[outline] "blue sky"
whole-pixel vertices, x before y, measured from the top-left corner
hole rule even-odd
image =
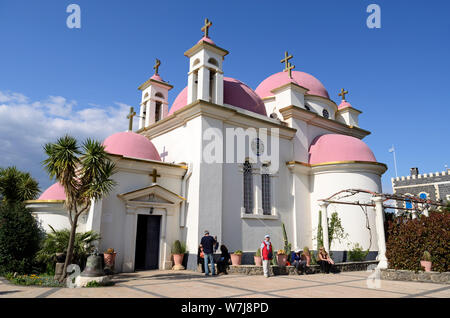
[[[392,155],[387,151],[393,143],[397,150],[399,175],[408,175],[410,167],[417,166],[424,173],[444,170],[444,164],[450,165],[448,144],[450,109],[450,1],[408,1],[404,0],[374,1],[355,0],[289,1],[238,0],[216,1],[132,1],[74,0],[34,1],[0,0],[0,147],[3,151],[0,166],[15,165],[22,169],[31,171],[44,188],[51,184],[39,164],[43,157],[42,143],[53,140],[66,131],[80,137],[93,136],[101,139],[114,132],[127,129],[125,115],[129,106],[138,106],[140,97],[137,87],[152,75],[155,57],[161,59],[160,75],[175,86],[169,98],[171,102],[187,83],[188,60],[183,53],[201,38],[201,27],[206,16],[214,23],[209,34],[216,44],[230,51],[224,63],[225,75],[237,78],[254,88],[266,77],[283,69],[280,61],[285,50],[294,55],[295,69],[311,73],[322,81],[335,101],[339,100],[337,94],[341,87],[349,89],[348,101],[363,112],[359,125],[373,133],[363,140],[370,146],[379,161],[388,164],[389,168],[383,179],[384,190],[391,192],[390,179],[394,174]],[[82,28],[78,30],[66,28],[66,8],[71,2],[81,6]],[[368,29],[366,8],[371,2],[381,6],[381,29]]]

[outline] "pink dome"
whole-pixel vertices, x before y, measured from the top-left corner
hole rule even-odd
[[[200,43],[203,41],[207,42],[213,45],[215,45],[214,41],[210,38],[205,36],[203,37],[197,42]]]
[[[161,161],[160,156],[156,148],[151,141],[142,135],[131,132],[120,132],[107,137],[103,143],[107,152],[112,154],[123,155],[123,156],[150,160]]]
[[[327,134],[315,138],[311,144],[309,150],[309,164],[316,164],[341,161],[356,161],[377,162],[373,153],[369,147],[361,140],[351,136],[335,134]]]
[[[63,186],[58,182],[57,182],[45,190],[41,195],[38,200],[65,200],[66,198],[65,192]]]
[[[323,84],[320,81],[310,74],[298,71],[292,71],[292,80],[289,76],[288,72],[282,72],[277,73],[270,76],[260,83],[260,85],[256,88],[255,92],[262,98],[263,98],[275,95],[270,91],[288,83],[292,82],[308,89],[307,94],[312,95],[317,95],[329,99],[329,95]]]
[[[228,77],[224,77],[224,104],[228,104],[237,107],[260,114],[266,116],[266,110],[263,102],[259,96],[249,87],[245,84],[238,80]],[[185,87],[179,94],[176,98],[170,109],[169,114],[170,115],[187,105],[187,87]]]
[[[163,80],[159,74],[154,74],[151,78],[151,79],[156,80],[161,82],[165,82]]]
[[[343,99],[338,107],[339,110],[350,107],[352,107],[352,105],[348,102],[344,100]]]

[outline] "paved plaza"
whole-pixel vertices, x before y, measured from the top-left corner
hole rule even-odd
[[[371,297],[407,298],[411,297],[430,298],[450,298],[450,285],[428,283],[381,280],[376,288],[368,288],[367,279],[371,273],[367,272],[345,272],[337,274],[320,274],[296,276],[278,276],[267,278],[260,276],[228,275],[213,277],[205,277],[199,273],[188,271],[143,271],[143,272],[120,274],[114,277],[115,285],[110,287],[94,288],[77,288],[79,289],[29,287],[13,285],[4,280],[0,280],[0,297],[51,298],[81,298],[86,297],[90,298],[101,297],[111,298],[176,297],[223,297],[227,298],[276,297],[303,297],[307,298],[334,297],[343,297],[352,298]]]

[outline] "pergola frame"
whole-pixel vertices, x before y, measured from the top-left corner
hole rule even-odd
[[[319,199],[322,217],[321,221],[323,234],[323,244],[325,249],[329,252],[328,227],[328,221],[327,208],[329,204],[335,204],[354,205],[362,207],[371,207],[375,208],[376,216],[376,225],[378,248],[378,254],[377,259],[379,263],[377,268],[387,268],[386,247],[384,228],[384,209],[386,208],[410,211],[413,219],[418,217],[418,214],[422,214],[428,217],[428,211],[432,206],[441,207],[446,206],[440,202],[439,202],[414,196],[399,194],[392,194],[380,193],[362,189],[346,189],[338,192],[325,199]],[[372,196],[371,201],[367,202],[353,201],[338,201],[361,193],[369,194]],[[382,203],[390,200],[405,202],[410,202],[413,207],[411,209],[400,207],[387,206]]]

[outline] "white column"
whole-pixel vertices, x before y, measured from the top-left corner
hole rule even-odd
[[[328,253],[330,253],[330,249],[328,235],[328,224],[327,211],[328,203],[324,202],[320,204],[321,215],[321,219],[323,238],[323,246]],[[318,249],[320,248],[319,246]]]
[[[145,108],[146,106],[146,112],[145,123],[145,127],[148,127],[150,124],[151,112],[150,114],[151,106],[151,100],[148,100],[146,103]]]
[[[215,90],[215,101],[212,101],[215,103],[219,105],[223,105],[223,91],[224,87],[223,80],[223,73],[222,73],[219,71],[218,70],[215,74],[215,85],[216,83]]]
[[[145,122],[144,114],[145,112],[145,108],[146,106],[144,102],[143,102],[140,107],[140,112],[139,125],[139,129],[144,128]]]
[[[122,269],[123,272],[134,272],[135,260],[135,245],[137,222],[137,218],[136,209],[128,206],[126,206],[125,227],[125,233],[130,234],[125,236],[124,245]]]
[[[378,243],[378,254],[377,258],[379,262],[377,268],[381,269],[385,269],[388,267],[386,255],[386,247],[384,227],[383,214],[384,214],[383,201],[384,199],[381,197],[373,197],[372,199],[375,204],[376,220],[377,241]]]
[[[188,105],[192,103],[194,101],[196,94],[194,91],[196,89],[195,80],[195,75],[193,71],[188,74],[188,92],[187,103]]]
[[[198,90],[197,98],[205,101],[209,101],[209,76],[210,70],[203,66],[199,68],[198,73],[198,83],[197,88],[198,86]]]

